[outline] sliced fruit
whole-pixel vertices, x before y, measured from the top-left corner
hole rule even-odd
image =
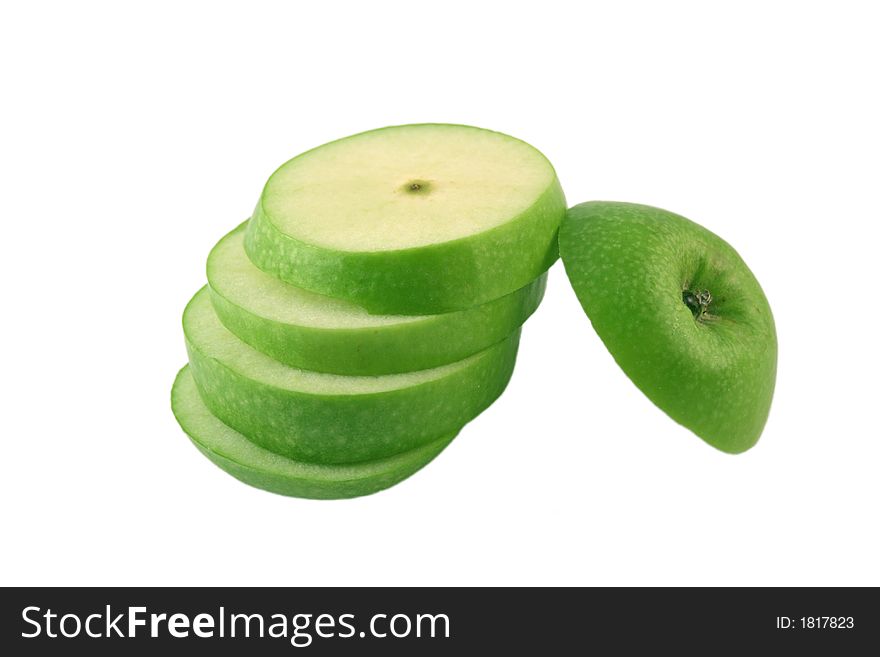
[[[769,305],[759,283],[735,250],[718,236],[678,215],[652,207],[626,203],[592,202],[570,208],[560,231],[560,253],[573,288],[601,339],[629,378],[663,411],[715,447],[730,453],[741,452],[756,444],[767,419],[775,385],[777,354],[776,328]]]
[[[361,377],[312,372],[284,365],[247,345],[222,325],[213,309],[205,287],[187,305],[183,321],[192,374],[208,408],[217,418],[268,450],[300,460],[317,463],[347,463],[382,458],[418,447],[455,432],[490,405],[503,391],[512,373],[519,339],[519,330],[498,344],[456,363],[411,373]]]
[[[208,458],[223,470],[247,484],[283,495],[316,499],[339,499],[367,495],[392,486],[415,473],[439,454],[453,439],[454,435],[444,437],[417,448],[388,458],[349,465],[317,465],[293,460],[259,447],[215,417],[203,403],[187,365],[177,374],[172,391],[172,409],[179,423],[196,447]]]
[[[519,140],[496,132],[459,125],[421,124],[385,128],[355,135],[308,151],[282,165],[267,182],[247,229],[245,246],[252,261],[263,270],[304,289],[354,302],[377,314],[434,314],[464,309],[499,298],[524,287],[547,270],[557,257],[557,231],[565,210],[565,200],[553,167],[539,151]]]
[[[213,306],[223,324],[243,341],[277,360],[294,367],[316,371],[352,375],[374,375],[407,372],[431,368],[461,360],[505,339],[535,311],[543,296],[546,284],[546,273],[525,287],[500,299],[462,311],[426,316],[393,316],[371,315],[356,304],[309,292],[286,283],[262,271],[252,264],[243,248],[244,229],[242,225],[222,239],[208,257],[207,272]]]

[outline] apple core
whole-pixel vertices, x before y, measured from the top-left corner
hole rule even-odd
[[[424,180],[417,179],[407,182],[402,188],[405,193],[414,196],[426,196],[431,190],[431,182]]]

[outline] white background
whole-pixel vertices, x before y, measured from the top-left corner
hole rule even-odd
[[[880,464],[877,254],[880,151],[877,18],[868,2],[595,3],[411,2],[227,3],[5,3],[0,11],[2,219],[2,534],[0,580],[4,584],[196,585],[477,584],[880,585]],[[571,204],[596,198],[643,202],[674,210],[702,223],[735,245],[761,281],[775,311],[780,343],[777,395],[763,438],[753,450],[735,458],[714,450],[659,412],[618,369],[583,315],[559,264],[553,268],[546,301],[527,326],[515,375],[505,395],[476,421],[427,469],[395,488],[368,498],[330,503],[283,498],[243,486],[206,461],[179,430],[169,409],[169,387],[185,356],[179,320],[185,302],[204,281],[204,258],[215,241],[248,215],[267,176],[290,156],[331,139],[383,125],[425,121],[469,123],[513,134],[539,147],[554,162]]]

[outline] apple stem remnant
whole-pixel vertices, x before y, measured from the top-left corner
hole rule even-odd
[[[685,289],[682,295],[682,299],[684,303],[691,311],[696,319],[700,320],[707,314],[709,306],[712,301],[712,294],[707,290],[698,290],[694,291]]]

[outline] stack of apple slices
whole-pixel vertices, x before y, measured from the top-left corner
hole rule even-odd
[[[330,143],[291,159],[271,176],[250,219],[223,238],[210,253],[207,265],[208,284],[189,303],[182,318],[190,364],[177,375],[171,401],[177,420],[201,452],[219,466],[246,483],[278,493],[309,498],[355,497],[387,488],[419,470],[445,448],[463,426],[492,404],[505,389],[514,368],[521,327],[543,299],[547,268],[558,258],[557,233],[566,204],[553,167],[536,149],[512,137],[472,127],[428,124],[383,128]]]

